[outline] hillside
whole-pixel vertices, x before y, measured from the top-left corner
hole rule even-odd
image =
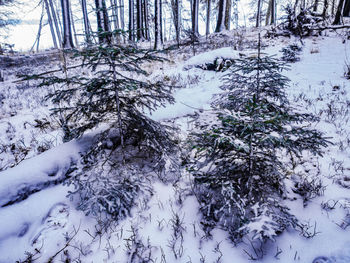
[[[136,204],[125,218],[116,222],[102,214],[93,217],[76,208],[79,203],[79,193],[66,197],[68,193],[75,191],[74,184],[64,184],[74,169],[82,169],[77,163],[95,142],[94,135],[104,129],[104,125],[87,132],[80,138],[63,143],[63,133],[50,113],[53,103],[43,98],[56,87],[39,87],[36,81],[20,81],[16,74],[33,74],[59,69],[61,61],[53,54],[53,63],[44,59],[48,54],[37,56],[41,63],[35,64],[35,58],[32,54],[18,60],[15,68],[7,65],[5,80],[0,87],[0,220],[0,262],[108,262],[252,262],[328,262],[350,262],[350,122],[350,82],[346,76],[350,61],[350,41],[344,33],[325,31],[322,36],[305,38],[302,43],[295,37],[262,38],[262,52],[266,55],[275,55],[280,59],[283,55],[281,50],[292,43],[302,47],[297,61],[290,63],[290,69],[281,73],[291,80],[286,92],[287,97],[296,111],[310,113],[318,117],[318,121],[309,125],[323,133],[331,143],[323,149],[323,157],[303,152],[303,162],[293,164],[289,175],[284,179],[288,192],[285,199],[281,201],[303,226],[300,231],[288,228],[273,240],[267,240],[265,244],[243,237],[242,242],[235,244],[229,239],[229,233],[216,226],[209,235],[204,229],[200,206],[194,191],[194,179],[188,165],[188,135],[197,130],[196,120],[211,120],[211,105],[222,91],[222,77],[228,72],[222,70],[228,60],[233,61],[256,56],[257,29],[238,32],[231,31],[212,35],[208,42],[203,39],[194,52],[190,46],[164,54],[168,61],[144,64],[149,75],[146,80],[160,80],[173,86],[174,103],[164,105],[147,116],[175,130],[171,135],[177,144],[167,156],[168,160],[163,171],[158,173],[151,169],[155,164],[154,156],[147,156],[133,148],[128,148],[128,160],[140,169],[133,173],[131,184],[140,184],[141,191],[137,193]],[[75,68],[71,70],[85,76],[91,73]],[[109,188],[106,181],[96,185],[101,188]],[[105,172],[102,165],[96,173],[97,177]],[[70,60],[67,65],[76,65],[76,60]],[[287,163],[291,162],[286,155],[281,157]],[[120,158],[118,150],[113,158]]]

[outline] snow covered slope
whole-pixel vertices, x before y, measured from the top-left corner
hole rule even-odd
[[[195,197],[191,195],[192,177],[184,170],[179,182],[166,184],[156,179],[150,182],[153,196],[148,200],[140,195],[137,207],[132,209],[131,216],[117,224],[111,223],[109,230],[99,221],[76,210],[75,201],[65,198],[71,188],[58,184],[72,164],[79,158],[79,154],[86,146],[87,140],[78,142],[74,141],[60,145],[22,162],[16,166],[0,172],[0,262],[5,263],[28,259],[28,262],[59,262],[66,260],[70,262],[203,262],[244,263],[249,262],[259,254],[259,247],[254,247],[247,241],[234,246],[228,239],[227,233],[218,229],[214,230],[211,237],[205,235],[200,223],[199,205]],[[292,80],[288,95],[294,106],[300,110],[311,112],[322,119],[316,126],[328,136],[334,144],[328,148],[322,158],[306,157],[310,161],[300,165],[300,169],[318,175],[322,182],[323,195],[314,198],[305,205],[301,197],[295,193],[295,200],[285,201],[291,210],[305,225],[309,226],[307,233],[288,231],[279,236],[276,241],[267,244],[264,257],[257,262],[278,262],[288,263],[297,262],[350,262],[350,111],[350,81],[343,77],[345,61],[350,58],[350,42],[335,35],[331,36],[306,39],[299,61],[291,65],[290,70],[284,73]],[[183,86],[174,93],[176,103],[158,110],[151,115],[153,119],[172,123],[181,128],[184,136],[192,126],[190,115],[202,113],[210,109],[210,103],[213,95],[220,92],[221,77],[223,72],[208,71],[194,67],[197,64],[215,60],[218,56],[233,59],[241,56],[229,48],[204,53],[154,74],[176,78]],[[264,52],[280,55],[279,50],[293,41],[288,39],[272,40]],[[28,133],[19,129],[22,125],[17,125],[17,133]],[[7,135],[2,134],[1,140],[8,140]],[[11,116],[7,115],[5,120],[11,123]],[[20,102],[26,100],[18,94]],[[20,193],[30,193],[26,197]],[[262,40],[267,43],[271,40]]]

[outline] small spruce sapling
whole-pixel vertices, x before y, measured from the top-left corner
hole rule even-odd
[[[288,87],[289,79],[282,75],[281,71],[285,68],[285,64],[272,57],[260,55],[260,47],[257,56],[238,60],[230,67],[223,79],[223,91],[213,105],[216,116],[212,122],[208,123],[197,122],[199,130],[190,135],[190,141],[193,150],[194,164],[191,168],[194,178],[194,192],[200,203],[203,216],[203,225],[209,233],[216,225],[228,231],[233,242],[237,242],[247,233],[253,240],[258,239],[263,242],[274,237],[290,226],[294,228],[300,227],[298,221],[280,201],[287,195],[284,180],[287,176],[287,167],[281,160],[281,155],[287,152],[293,155],[295,159],[302,159],[302,151],[308,151],[316,155],[322,155],[322,147],[326,147],[328,142],[320,132],[309,127],[310,123],[317,119],[310,114],[298,113],[290,104],[284,90]]]
[[[147,117],[143,112],[152,111],[167,102],[172,103],[171,87],[160,82],[152,83],[145,78],[147,72],[142,68],[143,62],[161,61],[162,59],[151,51],[138,49],[134,46],[111,45],[89,46],[81,51],[74,51],[74,56],[82,61],[82,68],[89,73],[72,75],[68,70],[64,76],[33,75],[27,79],[42,79],[41,86],[57,85],[54,93],[47,96],[58,106],[53,109],[53,114],[59,118],[64,134],[64,142],[80,137],[88,131],[101,128],[94,137],[92,147],[85,154],[71,174],[71,179],[67,182],[76,186],[76,191],[71,193],[71,197],[79,195],[78,207],[88,214],[99,215],[103,214],[118,220],[126,216],[135,203],[136,197],[140,191],[149,191],[144,187],[146,178],[142,178],[137,171],[149,161],[153,163],[151,168],[156,169],[165,163],[165,154],[172,146],[169,131],[163,126]]]

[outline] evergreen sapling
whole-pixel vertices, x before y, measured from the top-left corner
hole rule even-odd
[[[191,171],[194,176],[194,192],[200,204],[203,217],[203,226],[208,232],[216,226],[228,231],[233,242],[237,242],[247,234],[253,240],[264,242],[269,239],[273,240],[276,236],[289,227],[296,228],[301,227],[296,217],[290,214],[287,207],[281,202],[286,196],[286,187],[284,181],[288,176],[288,166],[280,159],[288,153],[295,159],[302,159],[302,151],[308,151],[316,155],[322,155],[322,147],[326,147],[328,142],[319,131],[310,128],[310,123],[317,119],[310,114],[300,113],[291,106],[285,93],[289,80],[280,73],[285,68],[285,64],[272,57],[260,55],[260,47],[258,55],[236,61],[228,70],[223,79],[222,92],[213,105],[215,114],[209,122],[201,119],[197,122],[198,131],[190,134],[190,141],[193,151],[194,161]]]
[[[59,119],[64,133],[64,142],[80,137],[88,131],[94,131],[95,135],[88,140],[93,142],[91,147],[84,155],[71,174],[71,179],[67,182],[74,185],[76,190],[71,193],[70,197],[79,196],[78,207],[88,214],[103,215],[118,220],[126,216],[135,203],[140,191],[150,192],[146,185],[147,175],[151,172],[161,170],[167,160],[167,154],[171,149],[173,145],[169,131],[166,127],[152,120],[145,115],[145,111],[152,111],[167,102],[172,103],[171,87],[161,82],[152,83],[146,78],[147,72],[141,68],[144,63],[163,60],[153,52],[139,49],[134,46],[110,45],[89,46],[81,51],[74,51],[73,56],[82,60],[82,72],[71,76],[68,70],[63,76],[57,75],[52,76],[40,75],[31,76],[27,79],[42,79],[41,85],[53,85],[57,87],[54,93],[48,96],[57,106],[53,111],[53,115]]]

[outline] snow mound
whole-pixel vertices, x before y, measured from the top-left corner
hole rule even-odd
[[[187,70],[196,66],[200,65],[211,64],[218,59],[232,60],[239,59],[247,55],[247,53],[245,52],[234,50],[233,48],[229,47],[224,47],[226,48],[222,48],[202,53],[198,55],[192,57],[184,63],[184,69]]]

